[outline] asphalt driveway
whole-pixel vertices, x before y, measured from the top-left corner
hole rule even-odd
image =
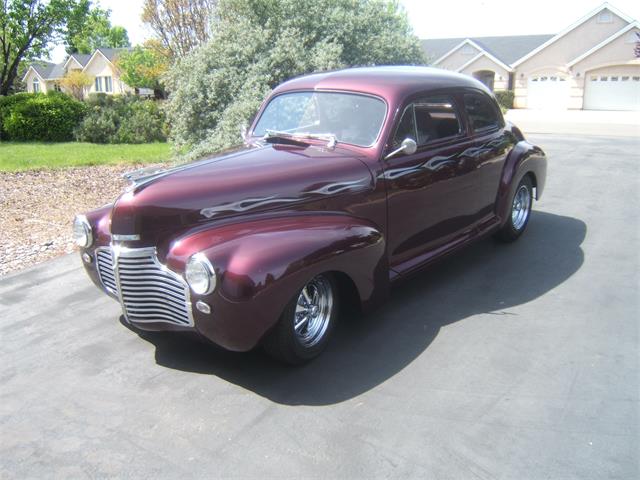
[[[0,478],[185,478],[196,477],[323,478],[382,478],[391,477],[485,479],[627,479],[640,477],[639,262],[640,230],[640,143],[637,138],[624,138],[530,135],[550,156],[548,187],[521,241],[507,247],[486,239],[395,289],[391,301],[379,311],[364,318],[351,318],[339,325],[329,349],[315,362],[298,369],[282,367],[259,352],[235,354],[208,347],[186,338],[160,334],[140,336],[120,324],[120,307],[90,284],[74,254],[0,280]]]

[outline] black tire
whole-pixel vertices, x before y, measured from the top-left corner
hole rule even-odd
[[[266,337],[263,342],[263,347],[267,353],[278,360],[291,365],[299,365],[309,361],[318,356],[325,349],[336,322],[338,309],[337,292],[333,278],[326,274],[321,274],[310,280],[294,297],[285,308],[278,322],[274,328]],[[312,297],[312,288],[316,288],[316,293],[324,298],[328,295],[327,303],[319,301],[322,306],[315,305],[311,302],[305,302],[304,290]],[[314,306],[318,307],[314,317]],[[296,330],[296,325],[301,325]],[[307,307],[302,303],[307,303]]]
[[[525,230],[528,224],[530,218],[533,201],[533,185],[530,177],[526,174],[521,180],[516,189],[510,203],[511,206],[508,218],[502,227],[494,236],[497,240],[507,243],[513,242],[519,238]]]

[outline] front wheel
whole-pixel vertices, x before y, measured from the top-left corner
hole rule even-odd
[[[320,354],[327,344],[330,334],[333,329],[337,312],[337,297],[334,283],[329,275],[322,274],[314,277],[304,286],[286,307],[276,326],[265,339],[264,347],[267,352],[274,357],[289,364],[300,364],[310,360]]]
[[[499,240],[505,242],[512,242],[519,238],[524,231],[528,223],[530,217],[533,200],[533,185],[530,177],[527,174],[519,183],[512,200],[510,214],[504,226],[496,233],[495,237]]]

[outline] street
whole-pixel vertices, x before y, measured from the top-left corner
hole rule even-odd
[[[226,352],[185,337],[167,334],[137,334],[121,324],[121,307],[93,286],[75,253],[0,279],[0,478],[318,478],[603,479],[640,477],[640,371],[639,367],[640,257],[640,142],[637,137],[590,137],[574,135],[531,134],[527,137],[549,155],[548,180],[542,201],[536,203],[526,234],[516,243],[504,246],[488,238],[396,287],[387,305],[367,316],[342,319],[327,350],[315,361],[298,369],[279,365],[260,351],[242,354]]]

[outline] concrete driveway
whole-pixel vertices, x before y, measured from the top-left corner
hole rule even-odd
[[[639,313],[640,172],[637,139],[590,138],[530,135],[550,156],[548,186],[523,238],[513,245],[499,245],[488,239],[395,289],[392,300],[373,316],[344,319],[324,356],[300,369],[281,367],[259,352],[234,355],[180,337],[159,334],[139,336],[120,324],[120,306],[96,290],[85,276],[75,254],[0,280],[1,336],[0,389],[0,478],[205,478],[220,477],[305,478],[584,479],[639,478]]]

